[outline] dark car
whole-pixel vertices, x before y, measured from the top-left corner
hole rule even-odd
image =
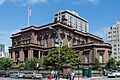
[[[4,77],[10,77],[10,72],[8,71],[4,71],[3,76]]]
[[[9,71],[0,71],[0,77],[9,77],[10,75]]]
[[[4,73],[4,71],[0,71],[0,77],[3,77]]]

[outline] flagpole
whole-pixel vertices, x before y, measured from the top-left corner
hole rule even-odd
[[[28,28],[30,24],[30,18],[29,11],[30,13],[29,8],[29,4],[28,6],[28,26],[27,24]]]

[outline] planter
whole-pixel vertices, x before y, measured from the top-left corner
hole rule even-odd
[[[66,64],[62,65],[63,72],[63,76],[66,76],[71,70],[71,65],[69,64]]]

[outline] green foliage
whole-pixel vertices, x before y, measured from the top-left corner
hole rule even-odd
[[[120,64],[120,60],[118,61],[116,61],[116,64],[119,68]]]
[[[12,63],[11,59],[9,58],[0,58],[0,70],[6,70],[11,67]]]
[[[27,70],[33,70],[37,69],[37,63],[40,64],[40,63],[39,59],[35,58],[32,58],[27,60],[26,59],[25,64],[20,65],[25,68]]]
[[[95,58],[95,62],[92,64],[94,64],[93,67],[94,70],[98,70],[99,67],[100,69],[100,63],[97,58],[96,60]]]
[[[19,69],[23,70],[24,68],[25,70],[25,63],[21,63],[23,64],[20,64]]]
[[[109,59],[109,60],[106,65],[105,68],[108,69],[116,69],[116,60],[113,58]]]
[[[56,48],[52,49],[44,59],[44,65],[47,66],[59,67],[59,65],[68,64],[72,65],[76,65],[80,63],[79,62],[78,53],[75,53],[74,49],[73,51],[72,48],[67,47],[69,46],[64,46],[60,48],[60,57],[59,54],[59,48]],[[59,61],[59,57],[60,59],[60,64]]]

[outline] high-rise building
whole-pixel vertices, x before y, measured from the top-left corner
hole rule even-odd
[[[111,26],[107,31],[107,40],[112,46],[112,52],[111,57],[117,60],[117,61],[120,60],[120,22],[117,22],[117,23]]]
[[[5,49],[5,45],[4,44],[0,44],[0,57],[4,57]]]
[[[57,21],[62,22],[66,21],[66,24],[73,28],[83,32],[88,32],[88,21],[82,18],[78,15],[79,14],[74,11],[67,10],[64,10],[60,11],[54,15],[54,22],[59,22]]]

